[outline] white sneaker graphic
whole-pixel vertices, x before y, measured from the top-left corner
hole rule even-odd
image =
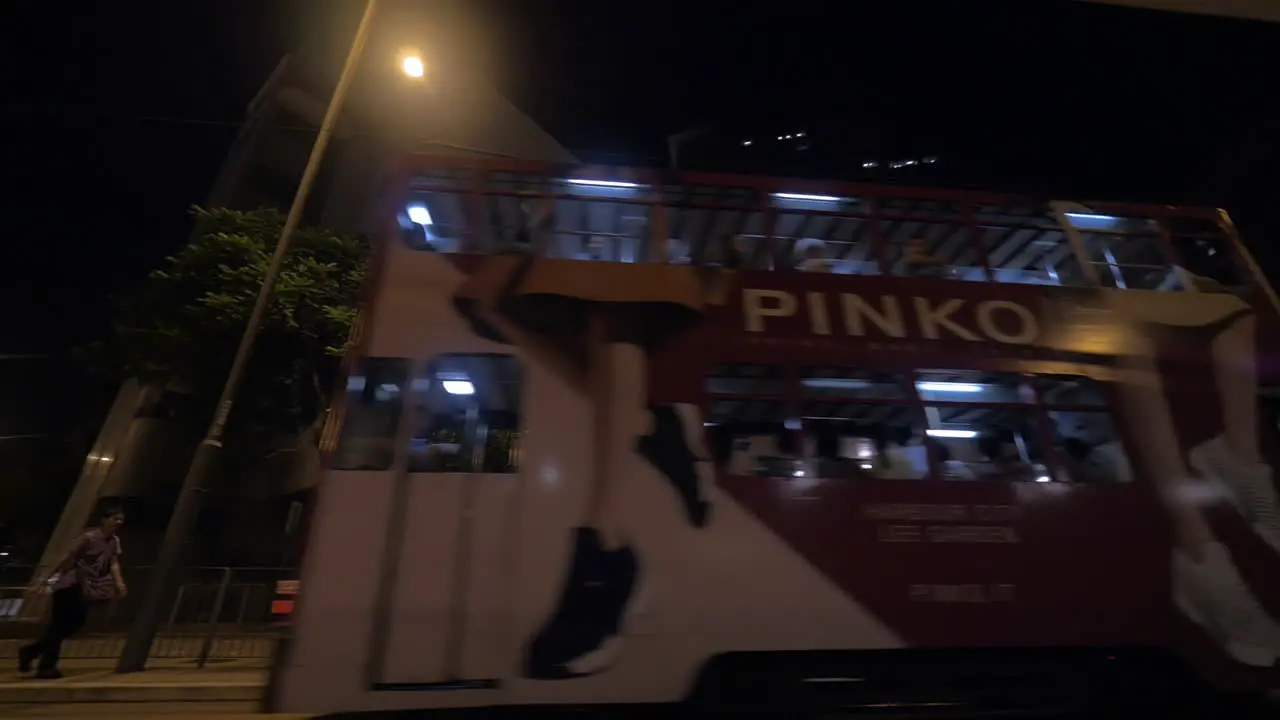
[[[1226,548],[1218,542],[1204,546],[1203,560],[1199,563],[1176,549],[1173,555],[1173,587],[1176,604],[1185,615],[1215,638],[1232,658],[1243,664],[1260,667],[1272,666],[1280,654],[1280,627],[1257,601],[1238,573]]]
[[[1256,533],[1274,549],[1280,553],[1280,505],[1272,478],[1272,468],[1264,463],[1243,463],[1235,460],[1226,447],[1222,437],[1218,436],[1192,449],[1189,454],[1190,463],[1200,475],[1217,483],[1225,489],[1240,513],[1252,526]]]

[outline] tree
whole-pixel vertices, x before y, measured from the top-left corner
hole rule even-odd
[[[92,351],[95,364],[122,378],[133,377],[178,388],[191,399],[201,418],[208,420],[247,322],[285,219],[274,210],[242,211],[197,208],[192,209],[197,230],[195,240],[170,258],[139,287],[121,300],[110,341]],[[368,263],[368,241],[315,227],[297,230],[227,430],[268,440],[312,427],[329,403],[332,386],[357,310],[358,296]]]

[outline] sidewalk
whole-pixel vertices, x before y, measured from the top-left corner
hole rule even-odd
[[[148,671],[117,676],[113,671],[115,660],[82,660],[66,659],[60,666],[66,677],[56,680],[39,680],[19,674],[13,665],[0,670],[0,706],[60,703],[225,703],[237,705],[232,712],[241,712],[246,708],[257,708],[267,685],[268,668],[266,660],[236,660],[212,661],[202,670],[189,660],[154,660],[148,663]],[[23,717],[18,715],[0,713],[0,717]]]

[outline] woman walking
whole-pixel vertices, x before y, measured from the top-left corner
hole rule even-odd
[[[95,525],[80,536],[73,548],[38,587],[53,587],[51,614],[40,639],[19,649],[19,670],[27,673],[38,659],[36,678],[53,679],[63,677],[57,668],[62,642],[80,629],[86,621],[89,610],[95,604],[126,596],[127,590],[118,561],[121,551],[118,533],[124,521],[123,509],[118,503],[108,502],[99,507]]]

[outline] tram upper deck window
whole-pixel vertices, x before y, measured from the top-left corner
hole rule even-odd
[[[999,205],[980,204],[973,207],[973,219],[982,240],[982,247],[995,282],[1037,285],[1083,286],[1090,283],[1053,211],[1044,203],[1018,201]]]
[[[334,469],[375,471],[391,469],[395,456],[395,438],[397,433],[409,377],[409,361],[401,358],[368,357],[360,361],[355,372],[348,377],[341,433],[331,464]]]
[[[911,199],[890,199],[881,203],[880,230],[892,275],[912,277],[931,277],[982,282],[988,280],[970,227],[965,219],[962,206],[956,203]]]
[[[432,360],[414,384],[412,423],[409,441],[409,471],[427,473],[515,473],[518,468],[520,429],[521,369],[516,358],[500,355],[443,355]]]
[[[465,220],[465,194],[450,192],[413,193],[399,217],[404,242],[409,248],[437,252],[461,252],[477,240]]]
[[[1188,281],[1200,292],[1239,292],[1253,286],[1249,273],[1243,265],[1230,240],[1217,222],[1208,219],[1187,217],[1170,217],[1165,222],[1169,229],[1170,241],[1180,266],[1186,273]]]

